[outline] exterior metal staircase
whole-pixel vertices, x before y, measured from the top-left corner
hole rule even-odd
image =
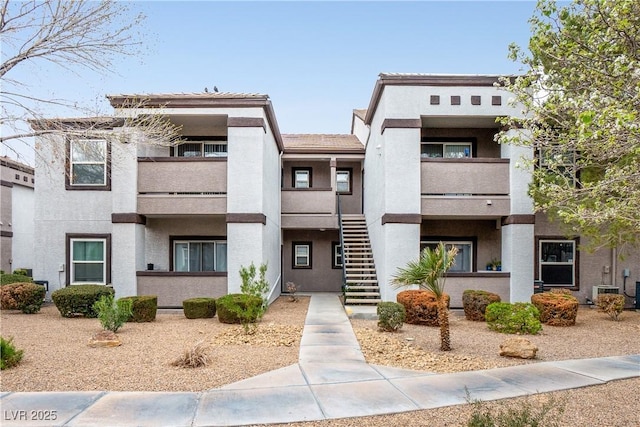
[[[364,215],[341,215],[341,240],[343,259],[343,270],[345,289],[345,305],[375,305],[381,302],[381,298],[379,288],[373,256],[366,223]]]

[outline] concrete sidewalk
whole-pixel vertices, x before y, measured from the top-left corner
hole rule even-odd
[[[336,294],[314,294],[311,298],[300,347],[299,363],[216,389],[199,393],[151,392],[41,392],[1,393],[0,398],[2,409],[2,426],[172,426],[221,426],[281,423],[376,415],[418,410],[466,403],[467,390],[474,399],[492,400],[601,384],[614,380],[640,376],[640,355],[548,362],[479,371],[448,374],[435,374],[366,364],[348,318]]]

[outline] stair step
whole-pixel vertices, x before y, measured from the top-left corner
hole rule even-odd
[[[345,292],[345,296],[348,297],[380,297],[380,293],[378,292]]]
[[[377,298],[359,299],[351,298],[347,298],[346,297],[345,302],[346,305],[351,304],[365,304],[376,305],[381,302],[381,299]]]
[[[378,281],[374,279],[370,279],[354,280],[347,279],[346,282],[346,283],[348,286],[357,285],[355,286],[360,285],[364,283],[373,284],[378,284]]]

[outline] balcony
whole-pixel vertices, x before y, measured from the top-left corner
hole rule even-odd
[[[225,214],[227,201],[227,164],[226,159],[214,158],[202,158],[162,157],[138,159],[138,213],[144,215],[186,215]]]
[[[510,215],[509,180],[509,160],[492,158],[448,159],[422,159],[421,166],[421,192],[422,196],[421,211],[423,216],[472,217],[480,217],[493,218]]]
[[[281,190],[281,202],[282,224],[282,228],[337,228],[336,203],[336,191],[329,188],[322,188],[300,189],[286,188]]]
[[[190,298],[200,297],[204,296],[217,298],[227,294],[227,273],[214,272],[198,273],[151,271],[137,271],[137,287],[138,295],[158,295],[158,307],[181,307],[183,300]]]

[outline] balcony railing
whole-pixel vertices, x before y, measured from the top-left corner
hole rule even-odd
[[[329,188],[318,189],[314,188],[310,189],[282,189],[282,196],[281,200],[282,206],[281,210],[282,214],[336,214],[336,200],[335,191]]]
[[[510,205],[509,159],[480,158],[460,159],[423,159],[421,163],[421,176],[422,214],[435,216],[446,215],[495,217],[509,215]]]
[[[197,214],[226,214],[227,174],[227,161],[223,158],[207,158],[162,157],[138,159],[138,213],[145,215]]]

